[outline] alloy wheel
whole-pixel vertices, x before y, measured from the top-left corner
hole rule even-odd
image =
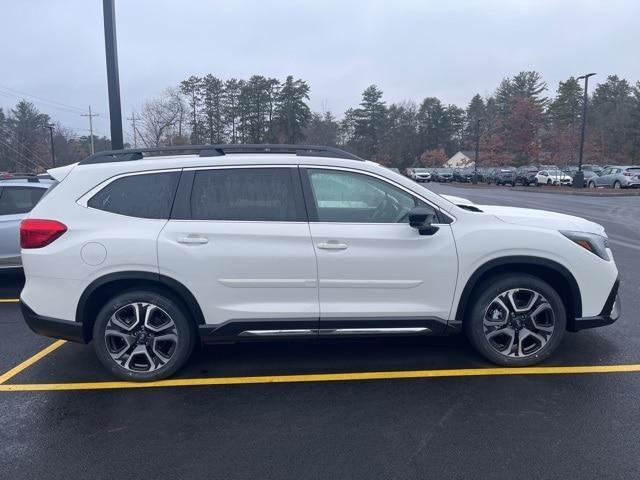
[[[485,311],[483,321],[483,329],[485,337],[492,349],[501,354],[509,357],[522,358],[536,354],[547,344],[554,332],[555,324],[555,315],[553,309],[548,301],[542,294],[530,289],[511,289],[501,293],[491,301]]]
[[[113,360],[119,365],[127,370],[135,372],[152,372],[166,365],[174,355],[179,340],[176,326],[172,318],[165,310],[151,303],[141,302],[126,304],[114,312],[107,323],[104,334],[107,351]]]

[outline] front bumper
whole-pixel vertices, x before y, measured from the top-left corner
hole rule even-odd
[[[35,313],[26,303],[21,300],[20,304],[23,316],[27,324],[32,331],[40,335],[83,343],[87,343],[84,332],[83,323],[79,322],[63,320],[42,316]]]
[[[599,315],[590,317],[580,317],[573,319],[573,322],[569,326],[569,330],[575,332],[581,330],[609,325],[615,322],[620,317],[621,309],[620,299],[618,294],[619,286],[619,280],[616,280],[602,310]]]

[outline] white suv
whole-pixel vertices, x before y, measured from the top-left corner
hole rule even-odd
[[[26,283],[20,297],[25,318],[35,333],[93,344],[100,360],[117,377],[134,380],[153,380],[170,376],[185,364],[196,342],[223,342],[275,338],[447,334],[464,330],[477,350],[490,361],[507,366],[531,365],[548,357],[558,346],[565,332],[610,324],[618,318],[618,273],[602,226],[580,218],[536,210],[475,205],[463,199],[441,196],[390,170],[337,149],[310,146],[256,145],[207,145],[99,153],[77,164],[49,171],[58,183],[21,224],[21,244]]]

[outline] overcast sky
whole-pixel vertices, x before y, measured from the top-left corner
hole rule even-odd
[[[119,65],[123,110],[127,116],[147,98],[155,96],[189,76],[210,73],[221,78],[247,78],[254,73],[283,79],[289,74],[306,80],[311,86],[311,105],[314,110],[330,109],[340,117],[345,109],[358,103],[363,90],[373,82],[383,90],[388,103],[410,99],[418,101],[427,96],[437,96],[444,102],[465,106],[474,94],[490,95],[503,77],[525,70],[540,70],[553,93],[559,81],[586,72],[597,72],[596,81],[604,80],[608,74],[617,74],[633,82],[640,80],[640,0],[537,0],[417,1],[296,0],[116,0]],[[0,106],[11,107],[23,93],[52,117],[84,135],[89,121],[78,114],[89,105],[102,115],[95,120],[96,133],[109,135],[102,9],[102,0],[23,0],[2,2],[0,9]]]

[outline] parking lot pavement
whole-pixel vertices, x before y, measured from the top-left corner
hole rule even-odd
[[[549,209],[584,216],[607,227],[622,279],[623,317],[610,327],[568,335],[558,353],[544,365],[544,373],[528,370],[506,376],[477,356],[462,337],[410,339],[284,342],[203,347],[171,387],[127,388],[112,384],[88,346],[63,343],[0,385],[0,470],[5,478],[189,478],[252,479],[403,478],[636,478],[638,469],[640,407],[639,297],[640,273],[640,201],[636,198],[594,198],[511,191],[507,188],[475,190],[430,184],[432,190],[468,198],[476,202]],[[0,376],[53,342],[32,334],[23,323],[16,303],[0,303]],[[20,277],[2,278],[2,298],[15,297],[20,287]],[[8,391],[3,386],[62,385],[61,391]],[[230,379],[219,385],[190,386],[193,379]],[[389,379],[398,372],[419,372],[421,378]],[[84,391],[67,390],[66,383],[83,384]],[[594,373],[603,366],[608,372],[621,368],[619,373]],[[586,373],[576,374],[575,366],[587,366]],[[119,388],[100,389],[105,383]]]

